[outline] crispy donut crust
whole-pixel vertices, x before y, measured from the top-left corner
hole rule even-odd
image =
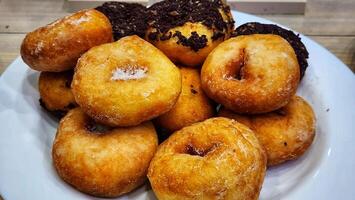
[[[277,165],[287,161],[296,159],[303,155],[313,142],[315,135],[315,128],[316,124],[314,112],[309,104],[305,100],[298,96],[294,96],[288,104],[279,110],[269,113],[252,116],[241,116],[223,108],[219,112],[219,116],[228,117],[246,125],[254,130],[259,140],[266,150],[268,161],[268,166]]]
[[[176,102],[181,91],[181,76],[178,68],[160,51],[152,45],[137,36],[127,36],[115,42],[98,46],[91,49],[80,58],[76,67],[72,84],[72,89],[77,102],[88,115],[97,121],[112,126],[132,126],[151,119],[160,115],[170,110]],[[134,70],[146,70],[142,78],[125,80],[121,79],[117,80],[113,80],[115,71],[118,70],[128,76],[134,75]]]
[[[200,75],[198,70],[189,68],[182,67],[180,70],[182,78],[182,91],[176,103],[172,109],[166,113],[158,117],[155,122],[161,127],[167,129],[171,133],[184,127],[193,124],[193,123],[202,121],[211,117],[215,114],[214,109],[213,103],[209,99],[204,93],[201,87]]]
[[[27,34],[21,45],[21,56],[25,63],[34,70],[56,72],[65,71],[74,68],[78,58],[85,52],[92,47],[113,41],[112,28],[108,19],[100,12],[93,9],[88,10],[83,10],[58,20],[44,27],[39,28],[34,31]]]
[[[290,99],[295,93],[298,86],[300,73],[297,59],[293,49],[286,40],[279,36],[267,34],[268,35],[256,34],[254,35],[240,36],[227,40],[214,49],[209,55],[203,65],[201,72],[201,76],[202,86],[207,95],[214,100],[237,113],[247,113],[252,114],[269,112],[277,109],[287,104]]]
[[[53,164],[59,175],[62,179],[79,190],[85,193],[96,196],[105,197],[115,197],[129,192],[141,185],[146,178],[147,170],[150,162],[156,150],[158,143],[157,136],[154,127],[151,122],[146,122],[136,127],[122,128],[114,128],[105,132],[90,131],[87,127],[92,125],[92,120],[82,112],[80,108],[75,108],[68,113],[60,122],[52,150]]]
[[[170,200],[191,199],[218,199],[243,200],[258,199],[262,184],[264,179],[266,167],[266,156],[264,151],[254,133],[247,127],[233,120],[219,117],[220,118],[211,118],[203,122],[196,123],[180,130],[173,134],[159,146],[158,150],[150,164],[148,172],[148,178],[151,184],[152,188],[158,199]]]
[[[63,116],[71,109],[77,106],[73,95],[71,91],[70,85],[72,81],[73,71],[67,71],[65,72],[54,73],[52,72],[41,72],[39,78],[38,85],[40,96],[40,102],[43,107],[47,110],[59,117]]]

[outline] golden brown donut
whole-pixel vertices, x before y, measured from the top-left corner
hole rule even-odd
[[[180,70],[182,78],[182,90],[180,95],[176,103],[172,109],[166,113],[160,116],[156,120],[156,124],[163,128],[167,129],[171,133],[184,127],[196,122],[202,121],[211,117],[214,115],[214,107],[212,103],[204,93],[200,85],[200,78],[199,71],[196,69],[182,67]]]
[[[198,66],[203,63],[208,54],[220,43],[224,40],[230,37],[234,27],[234,21],[228,5],[222,0],[211,1],[207,0],[166,0],[154,4],[148,8],[148,26],[146,38],[149,41],[162,51],[174,62],[179,63],[185,66]]]
[[[253,200],[258,198],[264,178],[266,167],[266,156],[262,147],[253,132],[244,125],[230,119],[218,117],[220,118],[211,118],[184,128],[174,133],[160,145],[155,155],[150,164],[148,172],[148,178],[151,184],[153,190],[158,199],[170,200],[191,199],[199,199],[210,200],[214,199],[237,200]]]
[[[72,80],[73,75],[73,71],[66,71],[64,72],[60,72],[56,73],[52,72],[41,72],[39,78],[38,84],[40,96],[40,102],[43,107],[47,110],[56,115],[60,117],[64,116],[69,110],[77,106],[73,95],[70,87]]]
[[[269,34],[265,35],[261,34],[254,34],[256,35],[239,36],[228,40],[222,43],[210,53],[203,65],[201,72],[201,80],[203,89],[209,97],[233,111],[239,113],[247,113],[252,114],[269,112],[277,109],[287,104],[296,91],[299,81],[300,71],[297,59],[294,50],[286,40],[279,36]]]
[[[178,68],[159,50],[149,43],[137,36],[127,36],[113,43],[105,44],[92,48],[80,58],[76,67],[72,84],[72,88],[74,96],[77,102],[87,114],[99,122],[113,126],[133,126],[156,117],[170,110],[176,102],[181,91],[181,76]]]
[[[156,132],[151,122],[146,122],[138,126],[126,128],[109,128],[97,125],[79,108],[75,108],[70,111],[60,122],[54,142],[52,151],[53,163],[55,168],[62,179],[77,189],[85,193],[96,196],[105,197],[115,197],[129,192],[141,185],[146,179],[147,170],[150,162],[156,150],[158,143]]]
[[[24,62],[30,67],[35,70],[42,71],[58,72],[65,71],[74,67],[79,57],[90,48],[104,43],[111,42],[113,39],[111,24],[104,14],[93,9],[83,10],[66,17],[58,20],[44,27],[39,28],[34,31],[27,34],[21,45],[21,55]]]
[[[266,150],[268,161],[268,166],[280,164],[286,161],[296,159],[303,155],[305,151],[309,148],[313,141],[315,134],[315,116],[313,111],[309,104],[299,96],[294,96],[287,105],[276,111],[264,114],[252,116],[241,116],[223,108],[219,112],[219,116],[228,117],[246,125],[254,130],[259,140]]]

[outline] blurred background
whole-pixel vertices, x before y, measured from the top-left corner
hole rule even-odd
[[[328,49],[339,58],[355,73],[355,0],[230,0],[229,3],[233,9],[254,14],[281,24],[308,36]],[[47,24],[76,10],[83,8],[89,8],[100,4],[105,1],[95,0],[0,0],[0,75],[19,54],[20,45],[26,33]],[[144,4],[148,4],[148,0],[133,0],[133,2],[138,2]]]

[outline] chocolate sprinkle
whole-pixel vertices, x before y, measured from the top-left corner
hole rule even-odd
[[[192,50],[196,52],[200,49],[204,48],[207,44],[208,41],[205,35],[199,36],[197,32],[191,32],[191,36],[188,38],[187,38],[178,31],[176,31],[173,36],[178,38],[177,44],[182,44],[183,46],[187,46],[191,48]]]
[[[180,26],[182,26],[187,22],[196,23],[200,22],[208,28],[213,30],[212,40],[216,40],[225,36],[226,31],[233,29],[234,25],[234,21],[231,17],[228,22],[224,21],[222,16],[219,11],[219,9],[229,14],[231,8],[220,0],[166,0],[153,4],[148,10],[148,25],[156,31],[148,33],[148,39],[154,41],[162,40],[162,41],[170,39],[172,37],[176,37],[179,39],[177,43],[185,46],[189,46],[192,50],[197,51],[207,45],[207,37],[204,35],[199,36],[197,32],[192,32],[190,37],[188,38],[179,32],[171,33],[170,29]]]
[[[195,89],[191,89],[191,93],[193,94],[197,94],[198,93]]]
[[[101,12],[107,16],[112,26],[115,41],[123,37],[131,35],[137,35],[142,38],[144,38],[147,27],[146,14],[147,14],[146,9],[143,5],[135,3],[111,2],[107,2],[100,6],[95,9]]]
[[[256,22],[250,22],[237,27],[231,37],[235,37],[240,35],[263,34],[273,34],[278,35],[282,37],[290,43],[290,44],[293,48],[296,54],[297,58],[300,68],[300,79],[302,79],[308,66],[307,58],[308,59],[309,58],[309,54],[305,46],[302,42],[300,36],[299,38],[299,34],[296,35],[293,31],[285,29],[273,24],[263,24]]]

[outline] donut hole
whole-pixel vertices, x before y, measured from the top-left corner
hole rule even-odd
[[[94,122],[96,121],[90,120],[87,123],[86,121],[85,128],[86,130],[91,133],[100,134],[106,133],[111,131],[114,128],[101,124]]]
[[[206,148],[196,147],[195,145],[191,144],[187,144],[184,152],[183,153],[193,156],[205,157],[208,154],[214,151],[219,145],[218,143],[214,143],[212,144]]]
[[[286,109],[282,108],[281,108],[277,110],[276,109],[275,114],[277,114],[279,116],[287,116],[287,112]]]
[[[226,72],[225,79],[230,80],[241,80],[245,78],[245,67],[247,63],[247,55],[246,57],[245,49],[242,49],[236,59],[231,60],[226,66]]]
[[[146,67],[135,65],[125,65],[127,66],[119,67],[115,68],[112,72],[111,80],[115,81],[120,80],[124,80],[122,81],[129,80],[136,80],[144,78],[147,76],[148,69]]]

